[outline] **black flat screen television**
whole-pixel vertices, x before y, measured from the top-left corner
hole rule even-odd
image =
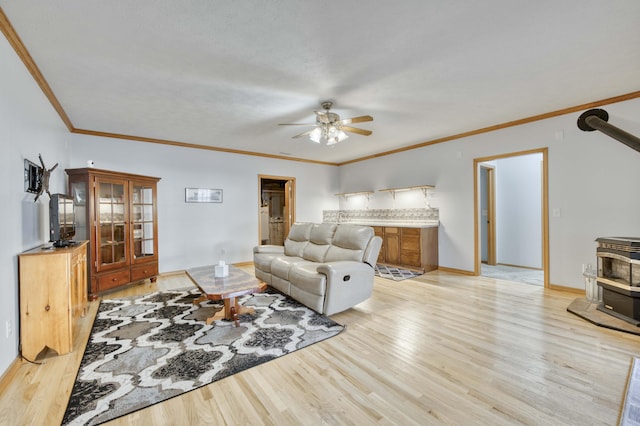
[[[73,198],[64,194],[52,194],[49,205],[50,240],[55,247],[65,247],[74,244],[73,238],[75,234],[75,216]]]

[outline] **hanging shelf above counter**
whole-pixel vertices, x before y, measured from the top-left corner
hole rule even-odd
[[[427,192],[431,189],[435,189],[435,186],[431,185],[417,185],[419,186],[413,186],[396,188],[382,189],[377,191],[382,192],[387,192],[391,193],[392,196],[395,200],[395,196],[396,192],[401,192],[415,190],[422,190],[423,193],[425,197],[427,196]]]
[[[375,192],[373,191],[361,191],[359,192],[353,192],[334,194],[337,196],[341,196],[347,198],[351,197],[352,196],[362,195],[366,196],[367,199],[369,199],[369,196]]]

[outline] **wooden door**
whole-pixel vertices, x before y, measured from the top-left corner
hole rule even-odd
[[[294,220],[293,199],[294,201],[294,185],[295,181],[293,179],[289,179],[285,184],[285,202],[283,211],[285,212],[284,217],[284,224],[283,235],[286,237],[289,233],[289,231]]]
[[[481,194],[483,198],[482,203],[484,207],[481,212],[481,219],[483,222],[485,236],[482,239],[482,244],[485,244],[486,254],[486,261],[488,265],[496,265],[496,256],[495,211],[495,171],[494,167],[486,165],[481,165],[481,173],[485,174],[486,179],[485,187]]]
[[[287,177],[263,175],[259,175],[258,233],[258,240],[259,244],[271,244],[282,245],[289,232],[291,226],[295,221],[295,178],[291,177]],[[281,200],[276,207],[273,205],[274,199]]]

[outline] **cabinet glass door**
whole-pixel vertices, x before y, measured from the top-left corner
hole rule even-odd
[[[75,217],[75,240],[78,241],[89,240],[89,225],[87,222],[88,213],[87,215],[87,181],[77,181],[72,183],[71,184],[71,190],[74,201]]]
[[[134,183],[132,189],[132,205],[133,211],[132,215],[133,245],[133,261],[151,257],[155,255],[155,236],[154,231],[155,225],[154,221],[155,217],[154,206],[153,187],[141,185]]]
[[[124,182],[110,182],[97,180],[97,193],[96,201],[98,213],[97,222],[98,229],[97,236],[97,243],[99,248],[97,265],[99,270],[105,269],[112,265],[120,265],[128,263],[126,247],[126,214],[127,212],[125,204],[126,199],[125,186]]]

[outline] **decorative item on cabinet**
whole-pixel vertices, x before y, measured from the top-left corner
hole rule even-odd
[[[69,179],[69,194],[73,194],[76,211],[76,238],[90,240],[88,269],[89,283],[89,298],[94,301],[99,294],[128,284],[141,281],[148,278],[155,282],[158,271],[157,183],[161,178],[90,168],[66,169]]]
[[[20,339],[22,356],[26,359],[32,361],[47,347],[62,355],[71,352],[73,348],[73,339],[78,335],[77,324],[78,317],[86,315],[87,310],[87,240],[67,247],[59,248],[48,246],[42,246],[19,254],[20,318]]]

